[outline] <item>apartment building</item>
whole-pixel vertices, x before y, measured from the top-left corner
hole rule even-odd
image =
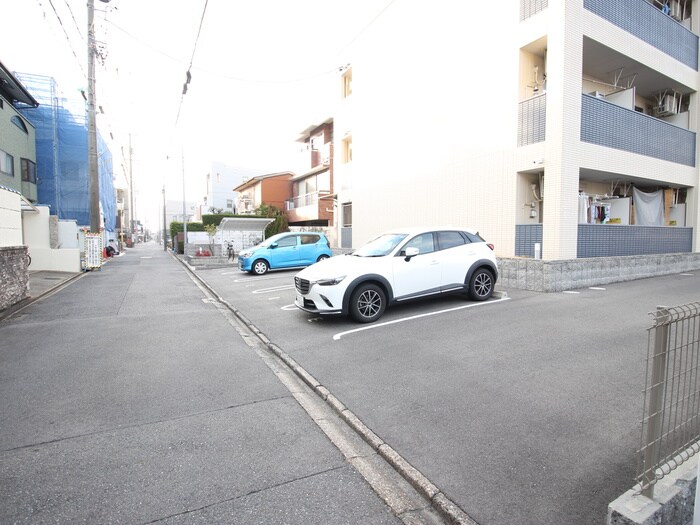
[[[237,213],[236,202],[238,198],[238,194],[232,189],[253,177],[263,175],[263,171],[234,166],[230,166],[220,162],[212,162],[210,171],[206,176],[206,194],[203,199],[203,204],[201,208],[201,214],[208,214],[212,208],[220,210],[225,213]]]
[[[529,0],[501,3],[491,9],[458,0],[443,0],[433,3],[410,1],[392,3],[354,43],[351,66],[343,67],[338,78],[342,98],[334,121],[340,238],[356,247],[380,231],[405,225],[430,224],[473,226],[495,246],[499,257],[540,257],[550,260],[698,251],[697,141],[698,117],[698,0],[616,0]]]
[[[308,226],[325,227],[333,225],[334,211],[333,178],[333,119],[329,118],[319,124],[310,125],[300,135],[297,141],[302,144],[309,160],[309,169],[292,177],[292,197],[285,202],[285,210],[290,226]]]

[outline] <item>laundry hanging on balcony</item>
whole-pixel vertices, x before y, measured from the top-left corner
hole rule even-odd
[[[645,226],[664,226],[664,213],[663,192],[660,190],[650,193],[645,193],[633,187],[633,199],[635,218],[635,224]]]

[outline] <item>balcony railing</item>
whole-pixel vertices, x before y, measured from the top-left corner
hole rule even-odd
[[[581,130],[581,141],[647,156],[689,166],[695,166],[696,134],[645,114],[624,108],[604,100],[582,93]]]
[[[680,23],[645,0],[584,0],[584,8],[592,12],[649,44],[682,63],[698,71],[698,36],[684,27]]]
[[[518,114],[518,135],[517,146],[524,146],[545,141],[546,107],[546,95],[541,95],[523,101],[519,103]]]
[[[533,16],[548,7],[548,0],[520,0],[520,20],[522,21]]]
[[[330,195],[330,191],[317,191],[297,196],[292,199],[286,200],[286,210],[289,211],[297,209],[303,207],[308,206],[317,205],[319,198],[324,197],[322,196]]]

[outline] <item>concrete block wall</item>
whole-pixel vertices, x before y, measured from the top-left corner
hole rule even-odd
[[[609,504],[606,524],[611,525],[689,525],[693,523],[697,480],[697,457],[693,457],[656,483],[653,500],[636,493],[635,489],[628,491]]]
[[[29,296],[29,283],[28,270],[29,262],[26,246],[15,246],[13,247],[0,247],[0,311],[4,310],[13,305],[21,301]]]
[[[651,277],[700,270],[700,253],[678,253],[676,254],[664,254],[559,260],[543,260],[523,258],[499,258],[499,275],[498,284],[503,287],[521,289],[540,292],[555,292]]]

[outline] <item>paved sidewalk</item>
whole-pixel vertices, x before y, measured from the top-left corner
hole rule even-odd
[[[66,282],[80,277],[83,274],[79,273],[50,271],[30,271],[29,276],[29,296],[33,301],[48,293]]]
[[[0,324],[0,395],[4,402],[0,426],[0,523],[94,523],[401,524],[311,419],[273,373],[199,289],[183,267],[158,245],[145,243],[110,261],[99,271],[85,273],[65,287],[28,305]],[[32,294],[38,293],[40,281],[49,289],[64,276],[34,274]]]

